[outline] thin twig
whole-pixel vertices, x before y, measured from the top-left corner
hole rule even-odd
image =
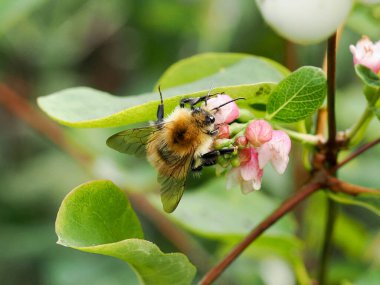
[[[327,169],[334,168],[337,162],[337,158],[336,131],[335,104],[335,90],[336,86],[335,82],[336,78],[336,41],[337,37],[336,33],[328,39],[327,54],[327,108],[328,116],[327,120],[328,126],[328,137],[326,145],[326,155]],[[318,277],[319,285],[323,285],[326,284],[329,259],[332,248],[332,239],[338,208],[336,202],[328,198],[328,204],[326,220],[326,225],[320,261],[320,265]],[[331,176],[336,176],[336,172],[331,172]]]
[[[371,194],[380,195],[380,190],[361,186],[348,183],[344,181],[338,179],[334,177],[329,177],[327,182],[331,190],[335,191],[336,192],[342,192],[347,194],[357,196],[355,195],[366,194]]]
[[[17,117],[26,123],[34,129],[49,139],[70,155],[83,164],[88,164],[91,159],[91,155],[83,150],[79,150],[79,147],[74,145],[74,142],[69,142],[65,137],[61,129],[55,124],[47,119],[40,113],[25,99],[9,87],[1,83],[0,84],[0,104],[6,108]]]
[[[339,45],[341,38],[343,30],[343,26],[340,26],[337,31],[336,34],[337,35],[336,38],[336,46],[338,49]],[[327,64],[328,58],[327,51],[324,57],[322,69],[327,73]]]
[[[331,147],[335,147],[336,131],[335,107],[335,90],[336,56],[336,34],[335,34],[328,39],[327,56],[327,100],[328,122],[328,137],[327,144]]]
[[[331,243],[334,232],[335,224],[338,212],[338,204],[332,199],[328,198],[327,203],[327,213],[325,226],[324,241],[322,247],[321,255],[320,260],[320,266],[318,274],[318,285],[322,285],[327,284],[326,279],[327,281],[328,267],[329,261],[333,247]]]
[[[343,160],[336,165],[332,170],[335,171],[337,170],[352,160],[358,156],[376,145],[380,143],[380,138],[377,139],[359,148]]]
[[[356,136],[362,132],[367,128],[369,124],[372,120],[374,116],[374,113],[372,109],[369,105],[367,105],[363,113],[357,122],[349,129],[345,132],[345,138],[346,140],[351,142],[356,140]]]
[[[211,284],[214,280],[218,278],[223,271],[255,240],[266,230],[301,202],[303,201],[313,193],[321,188],[322,182],[311,182],[304,186],[301,190],[295,193],[292,197],[287,200],[270,215],[264,220],[255,228],[251,232],[248,236],[232,250],[229,254],[207,273],[199,283],[200,285],[204,285]]]

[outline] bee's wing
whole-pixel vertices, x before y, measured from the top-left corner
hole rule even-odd
[[[165,212],[169,213],[173,212],[176,208],[184,192],[184,188],[186,180],[191,164],[193,154],[184,157],[176,163],[170,176],[165,175],[158,173],[158,181],[161,185],[161,199]]]
[[[152,125],[145,127],[125,130],[115,134],[108,138],[106,143],[109,147],[114,149],[120,152],[138,156],[139,157],[146,157],[146,145],[148,141],[151,134],[158,130],[157,126]]]

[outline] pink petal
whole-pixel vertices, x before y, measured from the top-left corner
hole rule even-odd
[[[375,44],[367,37],[365,35],[362,39],[357,42],[356,46],[350,45],[350,50],[353,55],[354,64],[361,64],[367,67],[377,74],[380,70],[380,41]]]
[[[259,175],[257,179],[253,181],[252,185],[254,189],[255,190],[259,190],[261,189],[261,185],[262,175],[263,171],[261,169],[261,173],[260,177]]]
[[[250,154],[250,157],[248,161],[244,162],[242,162],[240,168],[241,176],[245,181],[256,180],[257,180],[260,175],[261,169],[259,168],[258,155],[257,151],[253,148],[249,148],[245,149],[248,150]]]
[[[272,134],[272,139],[271,141],[277,145],[278,145],[278,149],[282,152],[281,153],[288,155],[291,149],[291,141],[289,137],[286,132],[279,130],[274,130]]]
[[[283,174],[288,164],[289,160],[289,153],[291,149],[291,141],[289,137],[284,131],[273,131],[271,140],[260,147],[258,151],[258,155],[259,167],[262,168],[270,161],[275,169],[279,174]]]
[[[264,144],[259,148],[258,153],[258,158],[259,166],[262,170],[265,167],[272,158],[272,155],[271,146],[269,142]]]
[[[272,160],[272,164],[278,174],[280,174],[280,175],[284,173],[287,167],[289,161],[289,157],[287,155],[286,157],[280,158],[273,158]]]

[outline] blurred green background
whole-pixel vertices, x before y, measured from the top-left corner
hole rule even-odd
[[[105,139],[116,130],[85,130],[64,128],[51,122],[36,108],[36,98],[65,88],[76,86],[90,86],[116,95],[137,94],[151,90],[160,76],[170,65],[183,58],[202,52],[243,52],[271,58],[291,68],[303,65],[322,66],[324,44],[303,47],[291,45],[276,35],[263,21],[253,0],[160,0],[59,1],[55,0],[1,0],[0,5],[0,73],[2,86],[0,94],[0,284],[51,284],[58,285],[81,284],[138,284],[135,275],[123,262],[107,257],[78,252],[55,244],[54,221],[60,202],[72,188],[88,180],[99,177],[110,177],[115,181],[133,177],[133,189],[154,188],[154,172],[146,163],[119,156],[106,148]],[[338,228],[332,270],[333,284],[339,284],[341,278],[371,284],[365,278],[380,280],[377,269],[380,264],[380,219],[374,214],[359,207],[345,206]],[[360,114],[365,105],[359,80],[355,77],[348,45],[356,42],[365,33],[375,40],[380,39],[380,6],[372,7],[357,4],[347,23],[338,50],[338,127],[348,128]],[[324,198],[322,193],[310,200],[307,213],[300,209],[295,218],[300,224],[298,234],[305,241],[304,258],[312,274],[318,253],[315,249],[320,243],[323,227],[318,214],[324,211]],[[292,284],[292,272],[281,263],[277,266],[268,259],[253,258],[247,254],[242,257],[217,284],[272,284],[264,273],[266,266],[283,269],[291,276],[288,284]],[[379,147],[346,167],[340,174],[351,182],[379,188]],[[138,192],[132,202],[143,224],[147,239],[155,242],[165,252],[186,250],[173,241],[165,228],[149,214],[141,200],[142,194]],[[199,269],[200,276],[225,252],[222,242],[193,234],[186,234],[212,261],[197,257],[190,258]],[[271,195],[283,198],[289,196],[296,184],[297,172],[289,169],[284,177],[266,174],[264,189]],[[377,138],[380,129],[378,122],[373,123],[366,139]],[[113,169],[113,160],[120,161],[121,169]],[[299,147],[294,146],[294,155],[299,154]],[[87,157],[96,162],[89,165]]]

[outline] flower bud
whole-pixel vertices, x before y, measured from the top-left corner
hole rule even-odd
[[[239,167],[240,165],[240,160],[238,156],[236,156],[232,158],[231,161],[231,165],[234,167]]]
[[[228,148],[232,146],[233,142],[232,140],[228,139],[219,139],[215,140],[213,145],[215,149],[220,149],[228,147],[226,148]]]
[[[218,130],[218,134],[217,138],[220,139],[228,139],[230,136],[230,129],[228,124],[221,124],[220,126],[219,124]]]
[[[239,117],[239,109],[235,102],[232,102],[220,107],[223,104],[233,100],[230,96],[222,94],[219,94],[215,97],[210,98],[207,102],[207,107],[210,111],[211,110],[215,109],[214,118],[215,116],[215,124],[224,124],[222,123],[228,124],[230,123]]]
[[[240,136],[238,137],[237,137],[235,141],[235,145],[239,147],[240,148],[245,148],[247,146],[248,142],[247,138],[244,136]]]
[[[368,37],[364,36],[363,35],[362,39],[357,42],[356,46],[350,44],[350,50],[353,55],[353,60],[355,65],[360,64],[365,66],[372,70],[374,73],[378,73],[380,70],[380,41],[374,44]]]
[[[246,127],[245,135],[248,140],[253,146],[258,147],[267,142],[271,140],[272,136],[272,132],[273,130],[270,124],[264,120],[255,120],[248,124],[247,129]]]

